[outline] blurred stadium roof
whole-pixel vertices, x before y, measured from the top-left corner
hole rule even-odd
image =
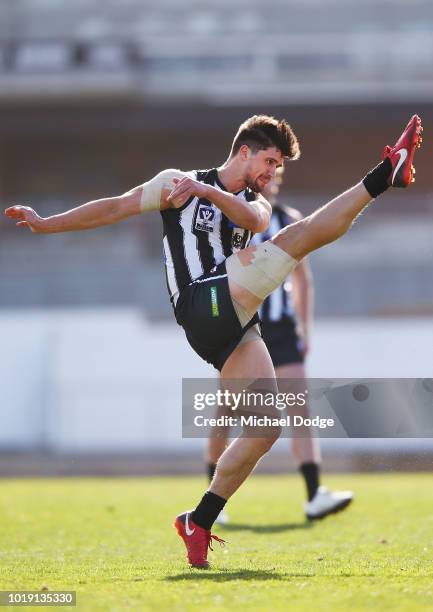
[[[45,98],[114,96],[173,101],[191,98],[216,105],[262,102],[272,103],[379,102],[391,99],[397,102],[433,100],[433,3],[429,0],[411,0],[409,11],[407,1],[397,0],[299,0],[295,1],[273,0],[265,4],[256,0],[220,1],[215,3],[192,0],[183,3],[178,0],[108,0],[103,3],[93,0],[58,1],[48,0],[5,0],[0,5],[0,100]]]

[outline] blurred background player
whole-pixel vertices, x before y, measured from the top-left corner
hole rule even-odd
[[[306,377],[304,362],[309,350],[314,304],[314,292],[311,268],[306,257],[295,269],[286,282],[275,291],[265,300],[260,309],[261,329],[263,338],[271,356],[278,379],[295,379],[302,382]],[[331,491],[320,484],[321,451],[318,439],[314,437],[309,427],[304,427],[301,434],[292,435],[291,448],[305,482],[307,498],[304,508],[306,517],[310,520],[320,519],[346,508],[352,501],[353,493],[349,491]],[[278,196],[283,179],[284,167],[277,169],[276,178],[270,182],[263,193],[272,206],[272,216],[270,225],[267,231],[253,237],[252,244],[266,241],[286,226],[301,219],[302,215],[299,211],[278,201]],[[227,445],[229,430],[224,427],[215,427],[208,441],[206,452],[207,469],[209,481],[213,479],[217,462]],[[227,524],[229,515],[223,510],[215,521],[220,524]],[[303,416],[309,416],[307,406]]]

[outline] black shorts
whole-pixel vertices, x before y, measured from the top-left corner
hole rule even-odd
[[[285,365],[304,363],[303,347],[302,340],[296,330],[296,322],[291,316],[285,316],[276,322],[266,320],[262,322],[261,326],[263,339],[267,347],[274,365],[274,367]]]
[[[242,327],[234,309],[229,289],[225,262],[221,262],[211,273],[203,275],[181,290],[175,309],[176,320],[184,329],[188,342],[197,354],[220,371],[227,359],[239,343],[247,329],[259,322],[257,313],[246,326]]]

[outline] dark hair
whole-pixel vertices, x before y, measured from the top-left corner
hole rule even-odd
[[[292,129],[285,119],[278,120],[273,117],[265,115],[254,115],[242,123],[234,139],[230,155],[231,157],[237,154],[242,145],[246,144],[254,153],[271,147],[275,147],[281,152],[283,156],[291,160],[295,160],[299,158],[300,154],[299,144],[297,138]]]

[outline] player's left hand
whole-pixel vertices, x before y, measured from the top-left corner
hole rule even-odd
[[[173,178],[174,186],[167,197],[167,200],[172,203],[175,208],[179,208],[185,204],[192,195],[201,198],[205,198],[207,194],[207,185],[199,182],[189,177],[185,177],[181,179]]]

